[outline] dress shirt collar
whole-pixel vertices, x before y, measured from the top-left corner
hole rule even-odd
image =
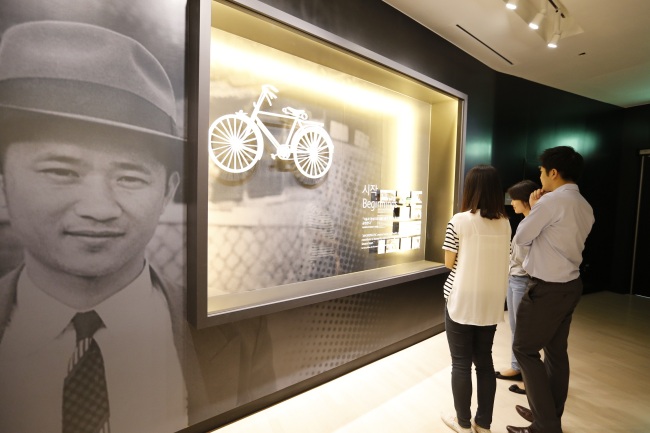
[[[569,191],[571,190],[579,192],[579,188],[577,184],[573,183],[567,183],[558,187],[554,190],[551,192],[556,192]]]
[[[16,305],[21,311],[20,317],[38,318],[39,326],[30,326],[22,329],[31,330],[36,338],[34,342],[45,342],[57,338],[71,327],[70,320],[79,311],[60,302],[37,287],[30,278],[24,267],[18,280]],[[108,329],[118,328],[126,321],[124,305],[147,306],[147,297],[151,295],[152,286],[148,263],[146,263],[142,271],[135,280],[122,290],[107,299],[94,308]]]

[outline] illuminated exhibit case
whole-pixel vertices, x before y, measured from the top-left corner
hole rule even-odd
[[[199,79],[190,91],[189,134],[195,173],[189,209],[191,227],[188,231],[188,317],[198,328],[357,293],[443,272],[441,247],[445,226],[453,212],[460,181],[465,104],[465,96],[420,74],[317,29],[298,29],[245,8],[251,1],[232,2],[204,1],[189,15],[200,24],[192,26],[190,72]]]

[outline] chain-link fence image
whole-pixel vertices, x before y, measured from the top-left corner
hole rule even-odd
[[[258,188],[254,181],[244,185],[240,200],[211,202],[208,235],[208,280],[210,296],[227,293],[237,293],[364,270],[368,252],[361,249],[361,201],[363,180],[376,177],[380,169],[378,151],[369,151],[341,141],[335,141],[334,162],[324,181],[316,186],[303,186],[291,173],[278,171],[263,159],[261,170],[275,171],[274,175],[280,179],[281,187],[259,197],[252,197],[247,191]],[[230,188],[214,176],[212,187],[219,190]]]
[[[162,275],[165,278],[179,287],[186,288],[186,262],[185,249],[186,243],[185,230],[186,226],[185,219],[185,204],[173,203],[168,206],[165,212],[161,217],[154,236],[147,246],[146,257],[150,262]]]

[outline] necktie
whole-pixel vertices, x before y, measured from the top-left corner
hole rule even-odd
[[[77,343],[68,365],[68,373],[64,381],[63,400],[63,433],[110,433],[108,394],[105,375],[103,358],[99,347],[94,338],[94,333],[104,325],[98,314],[94,310],[83,313],[77,313],[71,321],[75,329]]]

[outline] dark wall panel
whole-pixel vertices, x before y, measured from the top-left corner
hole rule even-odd
[[[203,384],[208,390],[207,399],[191,401],[190,414],[193,425],[184,432],[203,432],[231,422],[269,404],[273,404],[438,333],[443,330],[444,314],[443,285],[447,275],[439,275],[433,277],[269,315],[262,317],[193,332],[193,340],[203,376]],[[237,365],[210,365],[218,354],[213,350],[215,335],[223,335],[230,341],[228,345],[237,344],[240,351]]]

